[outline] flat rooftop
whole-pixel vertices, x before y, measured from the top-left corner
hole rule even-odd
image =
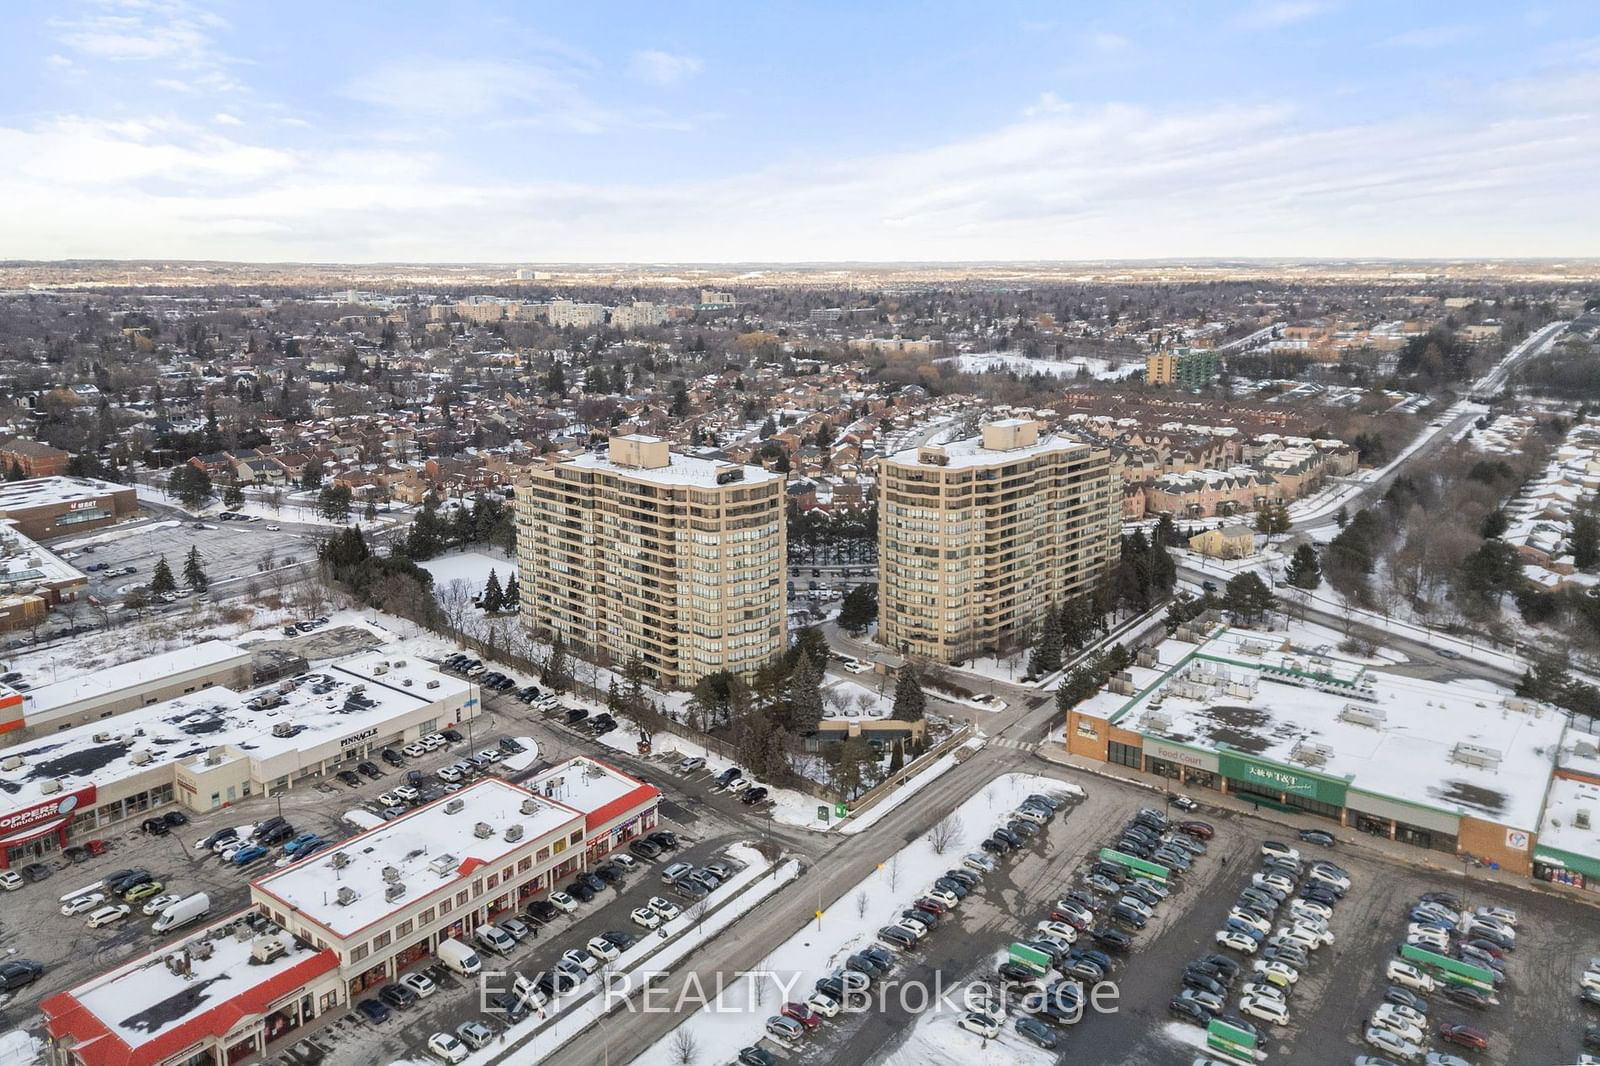
[[[584,814],[589,829],[603,825],[628,810],[647,804],[660,796],[659,789],[597,760],[580,756],[568,760],[542,772],[526,783],[531,790]]]
[[[87,477],[54,476],[13,482],[0,483],[0,513],[18,508],[65,503],[98,498],[113,493],[134,491],[134,487]]]
[[[41,546],[15,528],[15,520],[0,518],[0,592],[11,592],[20,586],[30,586],[37,582],[70,582],[76,580],[86,580],[82,573],[48,549]]]
[[[1557,778],[1551,781],[1543,818],[1538,827],[1537,845],[1552,848],[1594,859],[1600,859],[1600,783],[1569,778]]]
[[[198,670],[218,667],[236,660],[249,661],[250,653],[229,642],[208,640],[187,647],[109,667],[98,668],[75,677],[36,687],[24,694],[24,714],[29,717],[47,714],[62,707]]]
[[[756,485],[779,479],[781,475],[767,471],[762,467],[708,459],[671,452],[669,464],[663,467],[651,468],[630,466],[612,462],[608,455],[586,452],[561,462],[563,466],[603,472],[644,482],[670,486],[719,487],[718,477],[731,471],[742,470],[744,475],[734,485]]]
[[[1438,683],[1390,673],[1338,657],[1331,648],[1285,650],[1283,635],[1224,628],[1198,645],[1171,640],[1161,645],[1161,669],[1134,670],[1137,693],[1132,697],[1101,692],[1088,702],[1103,716],[1128,729],[1210,750],[1226,750],[1349,781],[1350,787],[1449,813],[1472,815],[1519,828],[1534,829],[1568,720],[1551,707],[1529,702],[1521,710],[1509,691],[1482,684]],[[1254,696],[1231,695],[1215,688],[1200,696],[1178,695],[1184,674],[1193,665],[1217,670],[1217,677],[1256,683]],[[1377,717],[1376,725],[1346,719],[1346,709],[1354,707]],[[1288,679],[1320,679],[1320,688],[1281,683]],[[1493,753],[1490,760],[1472,757],[1473,753]]]
[[[946,469],[1003,465],[1052,452],[1089,451],[1092,447],[1084,442],[1052,434],[1043,436],[1035,443],[1008,449],[990,449],[983,447],[981,435],[940,444],[929,444],[919,448],[906,449],[888,456],[890,462],[907,466],[941,466]],[[922,463],[920,455],[924,448],[941,448],[945,458],[944,464]],[[1014,423],[1023,420],[1006,420]]]
[[[92,785],[102,786],[161,765],[205,757],[213,748],[223,748],[238,757],[265,760],[289,751],[300,752],[371,729],[381,729],[387,721],[441,700],[467,694],[470,683],[407,661],[406,666],[372,677],[383,655],[368,655],[241,693],[215,686],[5,749],[5,757],[21,757],[24,763],[15,770],[0,770],[0,809],[20,808],[45,799],[44,781],[60,780],[62,793]],[[293,727],[291,736],[275,736],[272,729],[283,722]],[[148,759],[135,763],[135,753],[148,753]]]
[[[152,954],[128,962],[41,1004],[53,1035],[71,1034],[89,1063],[157,1062],[208,1036],[224,1036],[244,1015],[262,1012],[266,1005],[339,966],[333,951],[320,951],[286,933],[270,934],[282,940],[286,952],[267,964],[254,961],[252,947],[259,935],[239,914]],[[186,963],[176,973],[167,961],[172,956],[186,957]]]
[[[345,841],[338,846],[254,882],[254,888],[269,899],[303,914],[337,935],[348,936],[448,884],[468,877],[481,866],[494,865],[531,841],[569,827],[581,826],[582,813],[513,784],[489,777],[444,798]],[[390,902],[385,891],[395,882],[405,886],[405,893]],[[520,825],[523,834],[516,840],[507,839],[507,829]],[[356,893],[348,903],[338,903],[340,888]],[[478,836],[475,830],[480,823],[489,827],[488,835]],[[521,811],[525,801],[533,805],[531,813]]]

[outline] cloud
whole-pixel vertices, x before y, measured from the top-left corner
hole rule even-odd
[[[1464,43],[1480,34],[1480,27],[1468,25],[1445,25],[1418,28],[1395,34],[1378,42],[1378,47],[1399,48],[1416,48],[1421,49],[1447,47]]]
[[[629,61],[629,72],[635,79],[659,85],[670,85],[682,82],[700,73],[703,68],[702,61],[696,57],[657,50],[641,50],[633,53]]]
[[[1241,25],[1252,28],[1268,29],[1281,27],[1304,21],[1333,10],[1334,4],[1322,0],[1278,0],[1278,2],[1259,3],[1239,15],[1238,20]]]
[[[1091,34],[1089,38],[1090,44],[1096,49],[1102,51],[1115,51],[1127,47],[1131,42],[1125,37],[1117,33],[1106,31],[1099,31]]]
[[[219,125],[234,126],[241,126],[244,124],[242,120],[236,116],[225,112],[218,112],[213,117],[212,121]]]

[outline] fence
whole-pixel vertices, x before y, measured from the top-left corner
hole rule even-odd
[[[967,723],[950,736],[904,767],[892,777],[869,790],[848,804],[851,817],[868,810],[943,756],[964,743],[974,733],[974,727]]]

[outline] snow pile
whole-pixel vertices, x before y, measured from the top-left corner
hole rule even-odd
[[[524,747],[526,751],[505,756],[501,761],[501,766],[505,769],[515,772],[526,769],[539,759],[540,753],[537,741],[531,737],[521,736],[513,739],[519,744]]]

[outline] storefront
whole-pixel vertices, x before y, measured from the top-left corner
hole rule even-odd
[[[1155,736],[1145,736],[1143,747],[1146,768],[1150,772],[1190,786],[1213,789],[1217,787],[1218,758],[1216,753],[1193,748]]]
[[[1348,789],[1348,781],[1317,774],[1298,767],[1293,768],[1227,751],[1218,751],[1218,772],[1226,782],[1228,791],[1270,809],[1310,813],[1342,822]]]
[[[1534,848],[1533,865],[1533,875],[1536,879],[1573,888],[1588,889],[1600,888],[1600,860],[1540,845]]]
[[[90,785],[78,790],[54,796],[49,799],[11,812],[0,818],[0,869],[37,861],[67,846],[70,828],[74,823],[75,813],[81,809],[93,809],[97,787]]]

